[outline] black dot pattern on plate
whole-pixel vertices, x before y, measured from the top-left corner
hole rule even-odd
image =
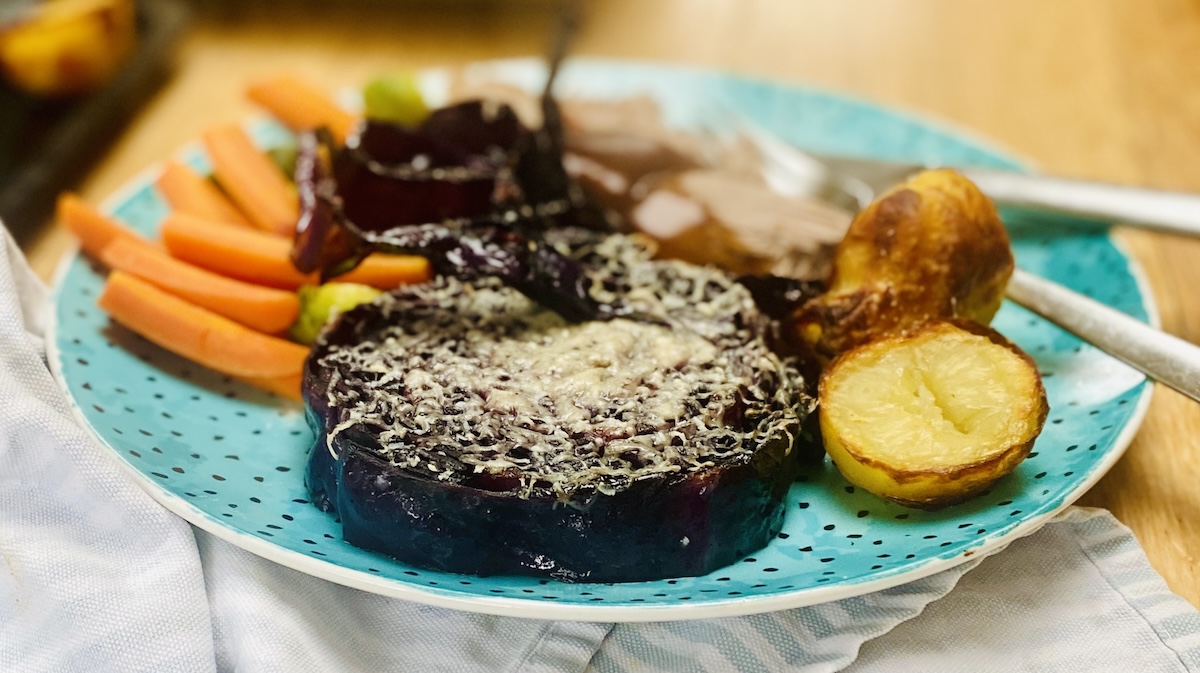
[[[313,439],[298,408],[186,362],[113,325],[93,306],[103,271],[78,261],[67,270],[56,305],[56,364],[77,405],[105,441],[157,488],[177,495],[230,528],[300,554],[311,564],[334,563],[387,581],[458,593],[587,604],[689,604],[755,597],[904,572],[934,559],[956,558],[992,542],[1030,518],[1051,511],[1105,459],[1138,406],[1146,387],[1097,391],[1094,380],[1080,386],[1081,365],[1097,351],[1019,308],[1006,305],[997,317],[995,326],[1037,358],[1051,403],[1051,417],[1031,456],[1012,475],[972,501],[933,512],[908,509],[879,499],[845,481],[828,462],[805,473],[789,495],[784,528],[767,547],[707,576],[632,585],[568,585],[525,578],[466,578],[417,569],[354,548],[342,541],[338,522],[312,505],[303,484],[304,462]],[[1103,236],[1081,232],[1049,237],[1041,220],[1006,214],[1019,264],[1141,318],[1146,314],[1124,259]],[[895,122],[886,135],[862,139],[907,155],[940,156],[978,164],[992,159],[959,141],[924,131],[912,122]],[[836,127],[876,114],[855,104],[805,93],[773,108],[788,128]],[[160,197],[147,182],[119,205],[118,216],[149,233],[164,211]]]

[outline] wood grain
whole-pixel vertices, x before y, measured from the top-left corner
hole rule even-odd
[[[1193,0],[1008,0],[705,0],[607,0],[593,3],[577,49],[579,54],[665,61],[706,66],[844,91],[973,130],[1048,170],[1068,175],[1200,192],[1200,4]],[[371,3],[332,10],[333,3],[206,3],[193,30],[181,46],[176,76],[140,114],[80,188],[86,198],[97,203],[127,179],[217,122],[240,119],[254,110],[242,97],[244,82],[257,75],[289,68],[333,88],[383,71],[541,53],[552,18],[552,2]],[[1083,500],[1083,504],[1109,508],[1137,534],[1151,562],[1172,589],[1200,607],[1200,406],[1169,391],[1159,390],[1136,439],[1118,465]],[[1121,236],[1145,268],[1166,330],[1200,343],[1200,241],[1126,231]],[[34,267],[47,278],[68,242],[64,233],[52,227],[28,250]]]

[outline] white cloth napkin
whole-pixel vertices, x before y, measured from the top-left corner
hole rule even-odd
[[[883,671],[1200,671],[1200,613],[1169,590],[1151,569],[1131,533],[1103,511],[1075,509],[995,556],[890,590],[825,605],[742,618],[648,624],[601,624],[513,619],[451,611],[352,590],[278,566],[195,529],[156,504],[127,478],[113,457],[74,423],[67,402],[45,367],[42,334],[48,309],[47,294],[8,237],[0,272],[0,672],[268,672],[339,671],[570,672]]]

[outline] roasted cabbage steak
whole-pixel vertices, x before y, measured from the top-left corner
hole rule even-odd
[[[782,528],[785,496],[793,480],[800,424],[814,405],[794,364],[776,355],[766,344],[767,318],[756,307],[747,289],[722,272],[677,262],[653,261],[627,237],[615,235],[569,253],[587,267],[596,294],[620,293],[631,317],[572,322],[492,278],[468,285],[450,276],[399,290],[342,314],[320,337],[307,364],[303,392],[315,437],[306,480],[315,504],[340,516],[345,540],[420,567],[469,574],[536,574],[570,581],[619,582],[702,575],[765,546]]]

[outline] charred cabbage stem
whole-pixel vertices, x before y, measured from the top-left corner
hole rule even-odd
[[[912,334],[882,338],[844,353],[823,374],[820,384],[820,423],[826,450],[848,481],[870,492],[906,505],[931,509],[962,501],[1013,471],[1028,454],[1046,419],[1049,408],[1040,376],[1033,360],[994,330],[969,323],[956,324],[933,321]]]

